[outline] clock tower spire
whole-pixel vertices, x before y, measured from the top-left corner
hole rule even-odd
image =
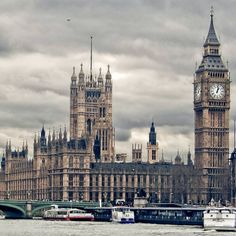
[[[228,175],[229,135],[229,120],[230,98],[230,82],[229,73],[222,60],[220,52],[220,44],[214,27],[213,16],[213,9],[211,9],[210,20],[210,25],[207,37],[203,46],[204,52],[201,63],[195,72],[194,85],[194,102],[195,124],[195,165],[198,172],[200,186],[198,191],[197,201],[208,203],[211,199],[218,200],[228,200]]]

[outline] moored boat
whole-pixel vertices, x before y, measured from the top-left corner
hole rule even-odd
[[[69,212],[69,220],[74,221],[93,221],[94,219],[94,215],[83,210],[79,209],[70,209],[68,210]]]
[[[58,220],[75,221],[90,221],[94,220],[94,216],[92,214],[80,209],[72,208],[60,208],[56,205],[52,205],[50,210],[48,210],[44,212],[44,217],[42,217],[46,220]]]
[[[226,231],[236,231],[236,209],[232,207],[223,207],[219,205],[219,206],[214,205],[213,201],[211,201],[211,206],[207,207],[206,209],[203,213],[203,219],[204,229],[207,230]]]
[[[6,219],[5,218],[5,217],[4,213],[0,210],[0,220]]]
[[[134,211],[131,211],[129,207],[124,207],[116,206],[118,207],[113,207],[112,210],[112,222],[120,223],[125,224],[135,223]]]

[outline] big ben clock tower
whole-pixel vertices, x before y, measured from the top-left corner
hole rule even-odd
[[[211,15],[209,31],[207,37],[203,46],[204,50],[203,58],[200,65],[195,72],[194,85],[194,102],[195,124],[195,164],[199,181],[197,201],[208,203],[212,198],[217,201],[220,200],[228,200],[228,177],[229,139],[229,120],[230,98],[230,79],[228,70],[221,59],[220,44],[215,31],[213,21],[213,10],[211,10]]]

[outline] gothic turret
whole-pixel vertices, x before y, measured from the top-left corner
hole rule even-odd
[[[99,70],[98,82],[98,86],[101,87],[103,86],[103,80],[101,72],[101,67]]]
[[[181,158],[178,150],[177,155],[175,158],[175,165],[180,165],[181,163]]]
[[[106,79],[105,84],[106,90],[105,88],[106,92],[111,92],[112,90],[112,79],[111,81],[112,77],[110,71],[110,67],[108,64],[108,70],[106,74]]]
[[[65,125],[63,136],[63,142],[66,143],[67,143],[67,130]]]
[[[44,126],[43,126],[41,131],[40,142],[40,146],[42,147],[46,146],[46,136]]]
[[[84,85],[85,81],[85,75],[83,71],[83,64],[81,64],[81,68],[79,74],[79,86]]]
[[[158,156],[158,152],[159,146],[157,142],[156,141],[156,133],[154,123],[153,121],[150,128],[149,137],[149,142],[147,144],[147,159],[148,163],[153,164],[158,162],[159,161]]]
[[[189,166],[193,166],[193,162],[191,158],[191,155],[190,148],[187,155],[187,165]]]
[[[75,132],[77,124],[77,117],[76,113],[77,111],[78,93],[78,88],[76,83],[76,79],[77,77],[75,71],[75,67],[73,67],[73,73],[71,79],[71,85],[70,102],[70,133],[73,138],[75,138],[76,135]]]
[[[154,124],[154,122],[152,122],[152,123],[149,134],[149,143],[153,145],[156,145],[156,134]]]

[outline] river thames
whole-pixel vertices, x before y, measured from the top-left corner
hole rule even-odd
[[[187,235],[192,235],[196,236],[201,235],[235,235],[235,232],[227,232],[204,231],[202,227],[196,226],[182,226],[172,225],[150,224],[144,224],[138,223],[136,224],[124,225],[107,222],[63,222],[55,221],[33,220],[0,220],[0,236],[44,236],[48,235],[53,236],[73,236],[77,235],[82,236],[136,236],[146,236],[151,235],[155,236],[162,235],[172,235],[176,236]]]

